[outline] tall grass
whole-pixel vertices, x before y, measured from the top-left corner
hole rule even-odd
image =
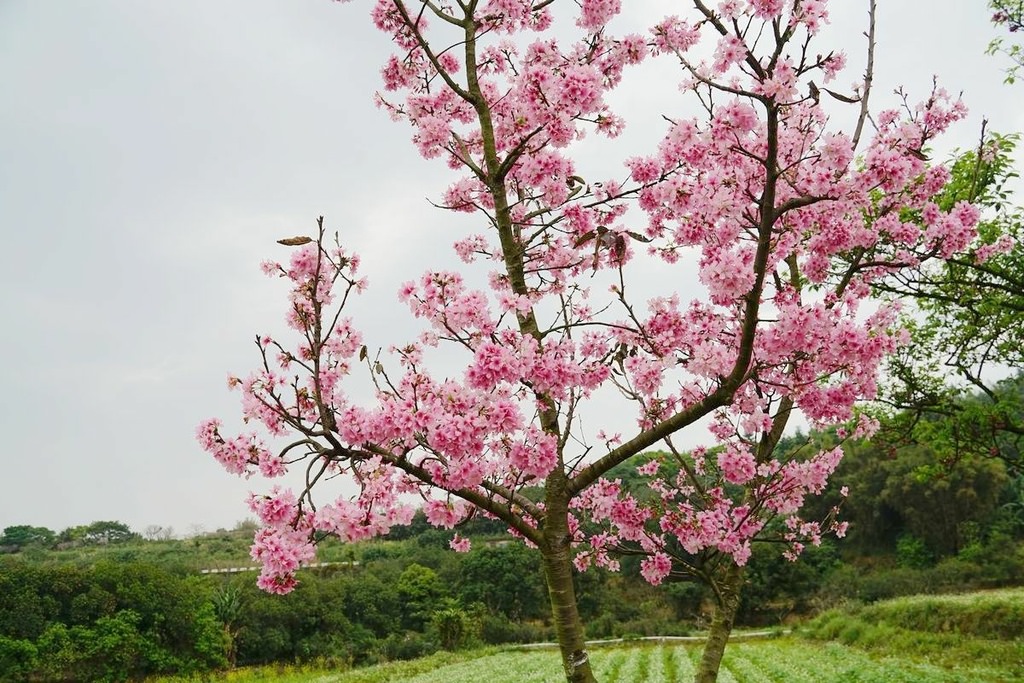
[[[971,665],[1001,669],[1011,667],[1024,681],[1024,589],[1004,589],[957,595],[935,595],[903,597],[863,606],[851,606],[826,612],[804,626],[799,632],[810,639],[834,641],[894,657],[913,657],[955,670],[969,661]]]

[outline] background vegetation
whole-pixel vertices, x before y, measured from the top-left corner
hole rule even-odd
[[[253,565],[247,555],[254,524],[246,522],[236,528],[176,540],[158,528],[139,535],[120,522],[103,521],[58,532],[28,525],[6,527],[0,543],[0,681],[138,680],[151,675],[190,675],[237,666],[310,664],[339,671],[378,663],[409,660],[444,650],[553,640],[538,556],[507,536],[496,522],[475,518],[458,530],[474,540],[471,553],[455,554],[447,548],[451,533],[432,528],[420,517],[386,539],[352,545],[324,542],[319,559],[329,565],[303,571],[299,588],[286,597],[265,595],[254,587],[255,573],[200,573],[205,570]],[[941,453],[921,444],[897,445],[879,440],[850,443],[834,482],[849,487],[848,499],[834,492],[811,504],[822,517],[836,504],[851,524],[846,540],[825,540],[798,563],[787,562],[774,544],[755,547],[738,620],[740,626],[777,626],[819,613],[808,634],[870,649],[913,642],[938,657],[962,636],[992,641],[978,656],[1004,657],[1024,629],[1021,604],[911,600],[875,605],[877,601],[902,595],[932,594],[1016,585],[1024,578],[1024,478],[1003,459],[975,456],[944,460]],[[590,571],[576,578],[589,639],[689,634],[706,627],[712,599],[703,586],[677,577],[657,589],[639,578],[639,558],[624,556],[621,573]],[[837,435],[817,433],[785,440],[780,449],[827,446]],[[614,473],[627,485],[638,480],[632,468]]]
[[[1024,590],[1016,589],[940,597],[906,598],[878,602],[869,607],[831,611],[790,635],[737,641],[728,647],[718,679],[726,683],[804,682],[839,681],[850,683],[965,683],[1000,682],[1024,679],[1024,661],[1021,657],[1020,620],[1024,603]],[[517,650],[486,648],[460,653],[442,652],[412,661],[392,662],[344,672],[308,666],[280,666],[246,669],[223,675],[217,679],[238,683],[271,680],[288,683],[470,683],[486,679],[492,683],[547,683],[562,677],[558,655],[550,649]],[[678,683],[692,680],[700,647],[696,644],[662,639],[658,641],[591,647],[592,662],[602,679],[624,683]]]

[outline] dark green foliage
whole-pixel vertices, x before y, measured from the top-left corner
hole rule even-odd
[[[650,586],[634,569],[625,569],[619,573],[592,571],[577,575],[578,595],[584,596],[581,600],[581,610],[588,638],[616,638],[628,635],[643,636],[670,635],[681,635],[691,628],[687,617],[680,614],[675,603],[663,587]]]
[[[450,601],[439,609],[434,610],[431,616],[431,630],[436,633],[441,647],[446,650],[452,651],[462,648],[470,642],[473,635],[473,625],[470,615],[455,603]]]
[[[26,525],[16,525],[5,528],[0,540],[0,546],[6,546],[18,550],[31,545],[49,546],[53,544],[57,534],[45,527],[38,527]]]
[[[377,636],[382,637],[396,630],[401,617],[402,609],[394,584],[385,584],[376,573],[366,571],[352,577],[345,583],[343,602],[345,613],[352,620],[367,628]]]
[[[388,535],[389,540],[398,541],[414,539],[428,545],[442,540],[446,548],[452,534],[438,529],[427,522],[425,514],[421,511],[417,511],[409,525],[394,527]],[[459,524],[459,533],[464,536],[477,538],[486,537],[504,537],[506,533],[506,526],[499,520],[486,518],[480,515],[475,515]],[[429,542],[420,540],[424,537],[431,539]]]
[[[419,564],[413,563],[408,566],[397,579],[397,594],[402,606],[402,625],[409,630],[422,630],[431,619],[435,609],[442,599],[449,593],[435,571]]]
[[[365,660],[377,636],[359,623],[360,619],[351,612],[348,601],[348,580],[342,576],[306,576],[295,592],[286,596],[270,596],[257,590],[250,575],[234,577],[230,587],[239,591],[243,608],[235,622],[238,665],[332,659],[344,662]]]
[[[415,631],[409,631],[402,633],[395,633],[388,636],[378,645],[382,660],[393,661],[414,660],[429,655],[438,650],[437,644],[423,634]]]
[[[13,558],[0,558],[0,635],[19,640],[33,641],[40,637],[49,622],[55,618],[57,610],[54,598],[45,599],[44,577],[37,569]]]
[[[896,548],[896,556],[898,565],[905,568],[918,569],[929,567],[934,564],[935,556],[928,548],[927,544],[919,538],[910,534],[904,534],[897,539]]]
[[[472,615],[474,626],[482,643],[489,645],[495,645],[513,643],[551,642],[554,638],[553,628],[538,622],[514,622],[504,615],[491,613],[485,607]]]
[[[832,506],[842,505],[841,517],[850,523],[849,535],[840,545],[848,551],[871,555],[895,553],[900,538],[913,538],[917,541],[904,540],[904,544],[920,542],[925,546],[917,560],[928,554],[935,559],[957,554],[995,524],[1013,484],[1002,461],[967,457],[950,467],[941,466],[939,452],[923,445],[912,445],[895,448],[862,442],[846,444],[846,454],[833,477],[831,490],[821,498],[807,501],[806,514],[811,519],[823,517]],[[842,485],[849,487],[849,496],[844,499],[836,488]]]
[[[87,525],[71,527],[62,531],[57,538],[60,542],[68,544],[101,545],[123,543],[140,539],[140,535],[132,531],[126,524],[115,521],[97,521]]]
[[[198,578],[187,579],[153,566],[102,563],[88,569],[67,565],[32,565],[11,557],[0,563],[0,637],[4,648],[1,656],[13,664],[3,668],[10,680],[41,678],[45,680],[136,680],[148,674],[199,671],[225,664],[221,630],[212,615],[206,592]]]
[[[517,541],[504,540],[496,544],[476,548],[463,558],[459,580],[459,593],[465,604],[482,603],[492,614],[501,614],[514,622],[540,618],[548,614],[549,606],[538,555]]]
[[[782,548],[776,545],[755,545],[746,573],[747,581],[743,588],[741,605],[738,615],[744,622],[754,624],[777,624],[792,614],[803,614],[815,608],[815,597],[830,573],[841,565],[836,540],[826,538],[819,547],[811,546],[806,549],[798,562],[793,562],[782,556]]]
[[[19,640],[0,635],[0,671],[3,677],[12,680],[20,680],[25,678],[36,669],[37,665],[38,652],[36,647],[30,640]]]

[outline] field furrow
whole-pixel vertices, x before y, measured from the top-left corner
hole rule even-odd
[[[732,651],[739,658],[744,658],[768,679],[795,683],[825,681],[842,681],[852,683],[960,683],[1008,680],[1004,677],[989,678],[985,671],[954,672],[932,665],[904,660],[876,659],[864,652],[832,643],[820,645],[798,642],[741,644]]]
[[[772,677],[765,672],[755,663],[748,658],[743,650],[734,649],[731,653],[728,649],[723,662],[723,667],[728,670],[739,683],[776,683],[779,679]]]
[[[664,656],[664,652],[668,649],[663,646],[656,646],[658,647],[646,648],[649,655],[648,659],[647,680],[660,683],[667,683]]]
[[[688,655],[692,666],[692,673],[690,673],[690,678],[681,678],[682,682],[691,680],[699,665],[702,654],[702,649],[698,647],[690,647],[684,648]],[[721,666],[718,678],[718,683],[739,683],[732,674],[725,666]]]
[[[675,666],[675,677],[670,683],[689,683],[693,680],[696,670],[689,656],[689,650],[694,648],[675,647],[671,649],[672,655],[672,660]]]
[[[641,648],[634,648],[629,650],[625,660],[618,673],[618,677],[614,680],[621,681],[624,683],[631,683],[634,681],[640,681],[640,664],[642,656]]]
[[[592,654],[593,669],[600,680],[605,680],[612,681],[617,680],[620,672],[627,658],[627,652],[620,649],[616,649]]]
[[[775,643],[745,643],[736,645],[732,652],[727,650],[726,659],[730,658],[731,654],[736,654],[742,656],[756,669],[769,680],[780,683],[817,683],[823,679],[816,673],[813,666],[787,655],[785,650],[780,647]]]

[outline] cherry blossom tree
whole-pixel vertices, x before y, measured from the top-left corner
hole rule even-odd
[[[819,427],[850,423],[851,435],[871,433],[872,421],[855,418],[856,403],[875,395],[879,366],[904,340],[893,306],[872,306],[871,283],[925,260],[958,254],[975,239],[976,210],[965,201],[941,210],[932,200],[950,177],[945,167],[926,165],[924,149],[966,109],[936,86],[922,102],[868,115],[872,55],[859,87],[846,92],[834,83],[846,64],[843,53],[813,47],[829,14],[823,0],[695,0],[687,17],[668,16],[643,35],[612,32],[620,0],[562,2],[575,24],[561,28],[554,0],[375,0],[372,22],[393,39],[396,51],[384,66],[380,106],[410,126],[419,152],[465,174],[442,193],[441,207],[475,215],[485,231],[458,237],[454,249],[462,263],[402,285],[398,296],[425,325],[422,335],[378,351],[345,314],[346,304],[365,287],[358,256],[333,240],[321,217],[315,236],[282,240],[295,249],[288,263],[265,263],[267,274],[288,280],[290,337],[260,336],[260,367],[228,383],[241,392],[244,418],[266,431],[231,435],[213,418],[197,428],[201,445],[235,475],[303,473],[301,489],[278,486],[248,501],[261,523],[251,553],[264,567],[258,583],[269,592],[287,593],[324,534],[358,542],[409,522],[417,505],[437,527],[453,528],[473,513],[498,518],[541,555],[566,679],[593,682],[572,577],[593,564],[615,570],[617,550],[643,552],[642,575],[656,585],[674,572],[690,572],[712,583],[719,606],[697,680],[714,680],[733,619],[752,542],[765,537],[786,543],[791,558],[823,535],[846,530],[838,519],[802,520],[804,498],[821,492],[843,454],[840,448],[776,458],[774,447],[796,411]],[[625,124],[605,98],[633,70],[655,57],[678,65],[682,87],[703,113],[691,118],[666,116],[666,133],[655,149],[634,151],[617,178],[599,179],[578,165],[578,141],[586,135],[618,136]],[[648,484],[648,496],[626,490],[608,471],[634,461]],[[686,453],[675,445],[681,432],[703,420],[711,423],[708,446]],[[624,436],[600,428],[613,398],[616,412],[635,415],[632,431]],[[442,379],[431,373],[431,357],[464,358],[461,376]],[[654,268],[671,273],[654,297],[636,293]],[[373,401],[356,401],[352,387],[362,375],[373,383]],[[830,111],[852,110],[849,132],[831,125]],[[469,275],[482,266],[490,272],[479,288]],[[691,273],[704,291],[679,291]],[[356,494],[339,494],[341,478],[356,484]],[[455,533],[451,548],[466,551],[470,543]],[[656,446],[663,459],[636,458]]]

